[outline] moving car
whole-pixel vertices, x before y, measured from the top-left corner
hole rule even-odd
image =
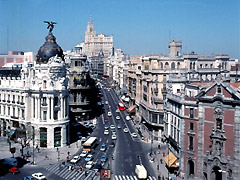
[[[120,116],[116,116],[116,120],[120,120]]]
[[[38,172],[39,173],[33,173],[32,175],[35,179],[40,180],[45,180],[46,178],[42,173]]]
[[[130,116],[126,116],[126,120],[131,120],[131,117]]]
[[[80,157],[81,156],[77,155],[73,157],[74,158],[69,161],[72,163],[77,163],[80,159]]]
[[[85,162],[86,160],[87,162],[92,160],[93,158],[94,157],[90,154],[86,156],[88,157],[85,158]]]
[[[93,167],[94,163],[93,161],[88,161],[85,167],[87,168],[85,169],[91,169]]]
[[[107,161],[107,157],[106,154],[103,154],[101,158],[101,162],[106,162]]]
[[[104,129],[108,129],[110,127],[106,124],[105,123]]]
[[[109,110],[108,115],[108,116],[112,116],[112,114]]]
[[[128,133],[129,132],[128,128],[124,128],[124,133]]]
[[[135,133],[133,133],[131,134],[133,138],[136,138],[137,136],[137,134]]]
[[[111,124],[110,129],[115,129],[115,127],[116,126],[112,125]]]
[[[86,157],[88,153],[88,151],[82,151],[82,154],[81,152],[80,157]]]
[[[108,105],[108,101],[105,101],[105,104]]]
[[[101,172],[99,171],[103,168],[102,167],[100,163],[96,163],[96,165],[95,163],[92,169],[96,172]]]
[[[119,129],[121,129],[121,124],[118,124],[117,127]]]
[[[105,151],[106,149],[106,145],[104,144],[102,144],[100,150],[101,151]]]
[[[109,131],[108,130],[104,130],[104,135],[108,135],[109,133]]]
[[[116,146],[114,145],[116,144],[112,141],[110,145],[108,146],[113,147]]]
[[[117,138],[116,134],[113,134],[112,136],[112,140],[116,140]]]
[[[19,169],[15,167],[13,167],[9,169],[9,172],[13,174],[20,173]]]

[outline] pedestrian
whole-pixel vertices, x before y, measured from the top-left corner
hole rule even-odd
[[[158,146],[158,149],[160,149],[160,143]]]

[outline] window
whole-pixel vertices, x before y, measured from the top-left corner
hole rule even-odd
[[[222,91],[221,87],[217,87],[217,93],[220,94],[222,93]]]
[[[193,151],[193,140],[194,140],[193,136],[189,136],[189,148],[188,149],[192,151]]]
[[[13,101],[11,102],[15,103],[15,95],[13,95]]]
[[[47,111],[43,111],[43,120],[46,121],[47,119]]]
[[[189,169],[188,167],[189,171],[189,175],[194,175],[194,162],[191,160],[189,160],[188,163]]]
[[[189,130],[192,130],[193,132],[194,128],[194,123],[190,122],[189,125]]]
[[[54,106],[58,106],[58,97],[54,97]]]
[[[26,117],[25,116],[25,112],[26,111],[22,110],[22,118]]]
[[[42,105],[45,106],[47,105],[46,98],[47,97],[43,97],[42,101]]]
[[[194,118],[194,109],[192,108],[190,108],[190,118]]]
[[[43,87],[45,90],[46,86],[47,81],[45,79],[43,82]]]
[[[57,120],[58,118],[58,111],[54,111],[54,120]]]
[[[74,102],[77,102],[77,96],[78,95],[74,94]]]
[[[10,107],[8,107],[8,115],[10,115]]]

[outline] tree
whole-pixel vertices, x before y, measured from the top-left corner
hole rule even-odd
[[[24,148],[25,148],[30,145],[30,143],[33,139],[33,131],[30,125],[27,125],[26,128],[20,129],[22,128],[17,128],[15,131],[15,138],[14,140],[21,145],[21,152],[22,156],[24,155],[23,152],[24,152]]]

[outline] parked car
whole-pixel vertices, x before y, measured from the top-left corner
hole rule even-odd
[[[106,149],[106,145],[104,144],[102,144],[100,150],[101,151],[105,151]]]
[[[137,136],[137,134],[135,133],[133,133],[131,134],[133,138],[136,138]]]
[[[9,169],[9,172],[13,174],[20,173],[19,169],[13,166],[13,167]]]
[[[73,157],[74,158],[69,161],[72,163],[77,163],[80,159],[80,157],[81,156],[77,155]]]
[[[109,133],[109,131],[108,130],[104,130],[104,135],[108,135]]]
[[[107,157],[106,154],[103,154],[101,158],[101,162],[106,162],[107,161]]]
[[[93,161],[88,161],[85,167],[87,168],[85,169],[91,169],[93,167],[94,163]]]
[[[85,158],[85,162],[86,160],[87,162],[92,160],[93,158],[92,154],[91,154],[87,155],[87,157]]]
[[[128,128],[124,128],[124,133],[128,133],[129,132]]]
[[[40,172],[36,173],[33,173],[32,175],[35,179],[40,180],[45,180],[47,178]]]
[[[80,157],[86,157],[88,153],[88,151],[82,151],[82,154],[81,152]]]

